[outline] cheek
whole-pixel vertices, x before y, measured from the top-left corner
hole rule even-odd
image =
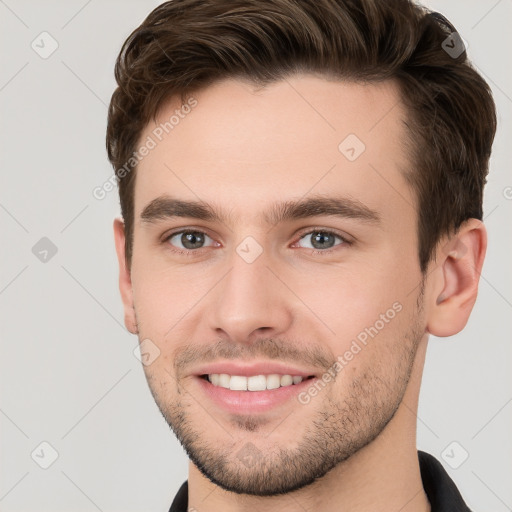
[[[135,309],[140,330],[142,335],[156,339],[163,340],[170,330],[193,304],[194,296],[194,288],[198,290],[186,277],[175,272],[162,271],[150,264],[134,264],[132,271],[132,283]]]
[[[337,355],[342,354],[349,349],[354,340],[358,340],[363,344],[374,339],[394,339],[403,327],[402,321],[410,307],[414,308],[417,292],[412,292],[419,278],[418,270],[409,262],[405,262],[403,266],[397,263],[396,256],[382,257],[378,264],[365,264],[358,268],[329,267],[315,273],[305,272],[296,276],[294,291],[317,317],[311,316],[311,320],[321,322],[326,328],[325,332],[332,341],[333,352]]]
[[[311,273],[297,276],[294,286],[294,290],[304,303],[321,319],[338,334],[358,326],[362,328],[376,321],[399,297],[392,279],[388,279],[385,272],[377,271],[373,272],[357,271],[357,272],[339,268],[311,277]]]

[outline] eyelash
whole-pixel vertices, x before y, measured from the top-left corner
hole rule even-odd
[[[309,230],[300,234],[294,244],[298,243],[301,240],[307,235],[320,232],[324,234],[332,235],[340,239],[343,243],[338,244],[331,248],[326,250],[310,249],[311,253],[309,254],[322,255],[330,254],[336,250],[338,250],[340,246],[350,246],[353,242],[349,240],[344,236],[337,232],[329,229],[321,228],[309,228]],[[175,248],[168,243],[171,238],[179,234],[190,233],[199,233],[207,236],[213,239],[206,232],[199,229],[180,229],[182,230],[175,231],[167,235],[162,239],[162,243],[168,245],[173,253],[190,257],[196,256],[202,249],[206,249],[206,247],[195,249],[183,250]]]

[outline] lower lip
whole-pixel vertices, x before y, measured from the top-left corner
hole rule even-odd
[[[248,414],[264,412],[268,411],[297,397],[298,394],[313,384],[318,379],[312,378],[304,380],[300,383],[282,387],[273,390],[257,391],[237,391],[214,385],[207,380],[201,377],[197,377],[199,384],[204,392],[211,400],[229,413],[238,414]]]

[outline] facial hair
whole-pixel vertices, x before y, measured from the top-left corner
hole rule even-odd
[[[185,450],[189,458],[205,477],[225,490],[239,494],[258,496],[271,496],[289,493],[310,485],[371,442],[383,431],[400,406],[410,378],[418,345],[424,335],[418,310],[416,315],[408,324],[407,330],[395,334],[395,339],[388,347],[388,363],[382,362],[378,351],[371,354],[359,365],[357,376],[342,371],[326,390],[322,390],[312,403],[321,405],[313,413],[301,436],[294,432],[294,447],[268,442],[261,445],[261,437],[251,442],[250,435],[258,432],[267,422],[259,415],[231,415],[230,421],[237,434],[247,433],[242,443],[233,437],[222,443],[208,440],[208,425],[214,421],[205,411],[203,422],[194,421],[190,412],[201,407],[176,377],[172,379],[175,385],[173,400],[168,399],[169,382],[158,384],[149,367],[144,368],[151,392],[164,418]],[[250,346],[221,344],[229,358],[236,358],[233,351],[240,350],[246,355],[252,352],[271,358],[321,362],[324,367],[327,361],[314,355],[293,349],[289,343],[281,345],[270,338]],[[221,349],[210,353],[212,359],[222,353]],[[378,336],[369,343],[380,343]],[[421,291],[418,304],[422,310]],[[343,387],[334,384],[343,381]],[[364,350],[373,350],[369,345]]]

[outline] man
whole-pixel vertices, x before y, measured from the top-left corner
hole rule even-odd
[[[158,407],[190,457],[189,474],[169,510],[226,511],[448,511],[470,510],[437,459],[416,449],[416,415],[421,377],[429,335],[449,336],[463,330],[474,304],[486,247],[486,231],[482,221],[482,196],[496,124],[494,104],[487,84],[468,64],[462,41],[447,20],[406,0],[176,0],[159,5],[127,39],[116,63],[117,87],[108,110],[107,149],[118,179],[123,219],[115,219],[114,228],[126,327],[139,337],[147,380]]]

